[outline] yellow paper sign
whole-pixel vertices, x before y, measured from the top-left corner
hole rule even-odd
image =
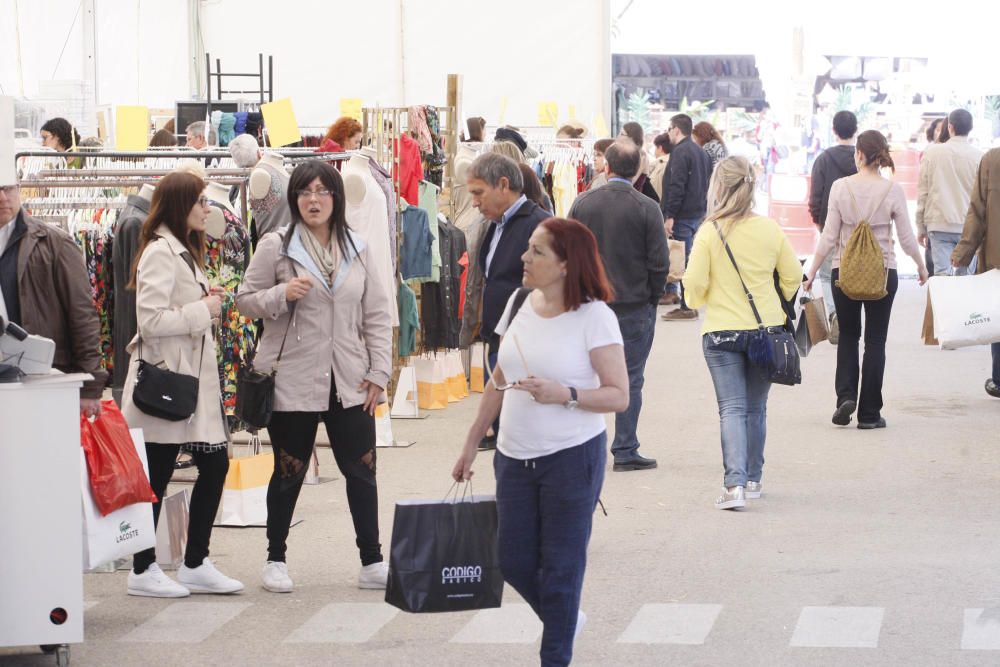
[[[340,98],[340,113],[342,117],[349,117],[361,122],[363,117],[362,109],[363,105],[361,98]]]
[[[549,101],[538,103],[538,125],[545,126],[556,127],[558,123],[558,105],[556,102]]]
[[[148,147],[150,123],[148,106],[116,106],[115,132],[116,136],[115,143],[116,149],[120,151],[145,151]]]
[[[508,98],[504,96],[501,100],[501,104],[498,123],[498,127],[503,127],[505,124],[505,120],[508,104]]]
[[[604,117],[602,113],[597,113],[593,124],[594,130],[594,136],[598,138],[607,138],[611,135]]]
[[[300,141],[301,136],[290,98],[285,98],[274,102],[261,105],[261,111],[264,117],[265,128],[272,147],[280,147]]]

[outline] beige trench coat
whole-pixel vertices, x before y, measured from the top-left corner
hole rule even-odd
[[[248,268],[236,299],[238,310],[246,317],[265,320],[264,332],[254,359],[254,370],[267,373],[274,368],[286,328],[288,334],[282,358],[276,372],[274,411],[322,412],[329,408],[331,381],[335,382],[341,404],[346,408],[362,405],[367,395],[360,390],[361,382],[368,380],[383,388],[387,386],[392,369],[392,327],[390,295],[386,293],[384,282],[363,238],[351,232],[357,255],[348,243],[348,255],[336,269],[333,288],[328,287],[300,240],[300,231],[296,226],[286,252],[282,247],[287,228],[266,235],[261,239]],[[310,276],[314,286],[296,305],[293,315],[286,297],[286,285],[292,278]]]
[[[194,274],[182,254],[187,252],[183,244],[163,225],[155,232],[160,238],[148,245],[140,257],[137,270],[136,291],[138,334],[127,346],[131,357],[122,400],[122,411],[130,427],[143,429],[146,443],[181,444],[195,442],[214,444],[227,442],[229,438],[223,411],[216,348],[212,332],[211,318],[207,305],[201,300],[209,288],[207,278],[197,266]],[[139,359],[137,343],[142,337],[142,357],[146,362],[155,364],[162,361],[166,369],[183,374],[200,376],[197,410],[190,420],[174,422],[147,415],[136,406],[132,399]]]

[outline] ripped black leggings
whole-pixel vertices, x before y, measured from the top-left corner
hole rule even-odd
[[[360,405],[345,409],[337,399],[335,387],[331,387],[330,403],[326,412],[274,412],[268,430],[273,448],[275,465],[267,494],[268,518],[267,522],[268,560],[284,562],[286,558],[286,543],[295,506],[313,451],[319,422],[324,422],[336,462],[345,479],[348,504],[352,515],[362,566],[383,561],[379,539],[374,418]]]

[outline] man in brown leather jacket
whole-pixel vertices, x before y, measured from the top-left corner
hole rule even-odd
[[[18,185],[0,185],[0,310],[0,315],[31,333],[54,340],[56,348],[52,366],[64,372],[83,372],[91,374],[94,379],[85,383],[81,393],[81,410],[89,416],[100,414],[100,398],[108,375],[102,370],[99,348],[99,320],[90,292],[90,283],[84,264],[82,253],[70,236],[58,228],[34,219],[22,210]]]
[[[951,257],[952,265],[957,268],[969,267],[974,256],[978,257],[978,274],[1000,267],[1000,148],[988,151],[980,161],[961,238]],[[986,381],[985,390],[989,395],[1000,398],[1000,343],[993,343],[992,347],[992,376]]]

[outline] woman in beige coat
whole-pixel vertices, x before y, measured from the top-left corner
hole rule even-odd
[[[243,315],[264,320],[264,331],[253,366],[260,372],[276,371],[274,412],[268,428],[276,463],[268,490],[268,559],[263,571],[263,588],[273,592],[291,592],[293,585],[286,566],[286,542],[296,501],[313,450],[319,421],[324,423],[336,461],[344,477],[362,565],[358,583],[361,588],[385,588],[387,573],[379,542],[374,411],[391,374],[391,304],[376,262],[369,256],[365,240],[348,229],[345,213],[345,188],[339,172],[325,162],[311,161],[297,166],[287,186],[292,225],[262,238],[248,268],[235,302]]]
[[[182,448],[191,453],[200,473],[191,494],[188,536],[184,564],[178,571],[179,584],[166,576],[156,564],[154,548],[136,554],[128,580],[128,594],[151,597],[184,597],[191,593],[235,593],[243,590],[243,584],[220,573],[208,558],[211,531],[221,498],[228,467],[227,447],[229,436],[225,423],[212,327],[220,314],[221,296],[209,288],[204,272],[205,228],[209,207],[203,192],[205,185],[199,177],[186,173],[173,173],[162,178],[153,195],[150,214],[142,226],[130,288],[136,290],[138,334],[128,347],[131,358],[123,395],[122,410],[130,426],[144,430],[151,486],[158,499],[164,497],[178,454]],[[140,358],[148,364],[158,365],[167,370],[199,378],[197,408],[189,420],[170,421],[146,414],[133,400]],[[153,504],[154,524],[158,519],[160,503]]]

